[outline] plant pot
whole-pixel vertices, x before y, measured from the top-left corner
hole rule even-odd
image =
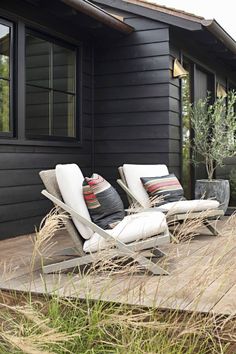
[[[228,207],[230,196],[230,185],[228,180],[214,180],[210,181],[205,179],[202,180],[197,180],[195,186],[195,198],[198,199],[213,199],[217,200],[220,204],[219,208],[223,210],[225,214]]]

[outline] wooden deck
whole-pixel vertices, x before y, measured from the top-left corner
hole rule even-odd
[[[66,296],[96,299],[164,308],[216,313],[231,315],[236,313],[236,234],[235,223],[229,224],[228,219],[217,223],[223,235],[219,237],[210,236],[207,230],[202,230],[205,234],[200,235],[187,244],[171,244],[164,247],[167,254],[165,258],[165,266],[170,271],[170,276],[151,276],[143,273],[135,274],[126,271],[115,273],[91,274],[86,276],[66,274],[56,274],[42,275],[40,270],[41,266],[41,258],[37,256],[34,265],[34,272],[29,271],[32,267],[32,256],[33,244],[31,240],[32,236],[24,236],[0,242],[0,254],[1,264],[0,285],[1,289],[8,289],[23,291],[30,291],[38,293],[57,293],[61,296]],[[58,252],[71,245],[70,240],[66,234],[56,236],[56,244],[53,252]],[[52,257],[54,261],[58,258],[55,253]],[[47,263],[52,263],[52,259],[47,259]]]

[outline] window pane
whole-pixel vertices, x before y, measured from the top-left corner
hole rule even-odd
[[[9,78],[9,66],[10,48],[10,28],[7,26],[0,24],[0,77],[3,78]]]
[[[48,40],[43,39],[39,36],[28,34],[26,38],[26,131],[28,136],[38,136],[75,137],[75,94],[76,54],[76,50],[69,49]]]
[[[50,135],[50,104],[49,105],[50,99],[50,95],[48,90],[41,88],[39,88],[28,86],[26,88],[26,134],[29,135],[46,135],[46,136]]]
[[[26,83],[29,84],[45,87],[50,87],[50,53],[51,47],[50,43],[44,40],[35,37],[31,35],[27,35],[26,38]]]
[[[0,132],[9,132],[10,130],[10,124],[9,113],[10,109],[9,104],[10,100],[9,87],[9,81],[0,79]]]
[[[59,46],[54,44],[53,47],[53,89],[63,91],[74,93],[75,91],[75,51]]]
[[[189,106],[191,102],[191,90],[190,63],[184,61],[184,67],[188,74],[186,77],[182,78],[182,183],[184,190],[185,196],[191,200],[192,181],[191,163],[190,165],[191,158],[191,143],[190,145],[191,137],[191,125],[189,111]]]
[[[74,121],[75,113],[75,100],[74,95],[71,95],[62,93],[54,92],[53,99],[54,104],[53,105],[53,129],[52,131],[54,136],[61,136],[74,137],[76,136],[75,131],[75,125]]]

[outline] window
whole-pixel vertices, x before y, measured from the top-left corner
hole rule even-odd
[[[12,39],[11,41],[12,31],[12,25],[4,21],[0,20],[0,135],[11,135],[12,128],[11,119],[11,92],[12,84],[11,86],[12,75],[11,73],[12,69],[11,65],[12,53],[11,47]]]
[[[76,49],[62,45],[44,38],[33,33],[27,33],[26,38],[26,56],[25,60],[26,70],[26,136],[32,138],[46,137],[57,138],[76,138]]]

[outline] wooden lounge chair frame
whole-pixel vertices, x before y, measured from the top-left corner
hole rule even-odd
[[[194,212],[184,213],[170,215],[169,216],[167,212],[167,219],[168,225],[173,225],[181,222],[188,219],[195,219],[204,217],[203,224],[204,222],[204,224],[211,233],[215,236],[219,236],[220,232],[211,224],[210,220],[219,218],[219,217],[224,215],[224,214],[223,210],[219,209],[213,209],[207,211],[207,215],[205,217],[203,216],[202,212]],[[136,205],[144,210],[149,210],[143,206],[136,198],[134,194],[132,192],[128,187],[127,183],[123,169],[122,165],[121,167],[118,168],[119,174],[121,178],[116,180],[118,181],[117,182],[122,189],[123,189],[127,196],[129,203],[129,204],[132,208],[132,204]],[[159,209],[164,213],[166,212],[160,207]]]
[[[67,269],[89,264],[97,261],[105,255],[110,258],[119,257],[130,257],[141,265],[145,269],[156,275],[167,275],[170,273],[154,262],[152,258],[155,258],[155,253],[147,256],[142,255],[142,250],[154,249],[158,247],[158,251],[161,255],[165,255],[165,253],[159,249],[160,246],[170,242],[170,237],[168,229],[164,233],[139,241],[128,244],[126,244],[115,238],[107,232],[92,222],[88,220],[67,205],[61,200],[57,198],[44,189],[41,193],[50,200],[57,206],[68,213],[69,215],[74,217],[93,231],[97,233],[107,241],[110,241],[115,247],[107,250],[86,254],[82,256],[67,260],[54,264],[43,266],[43,273],[49,273],[61,271]]]

